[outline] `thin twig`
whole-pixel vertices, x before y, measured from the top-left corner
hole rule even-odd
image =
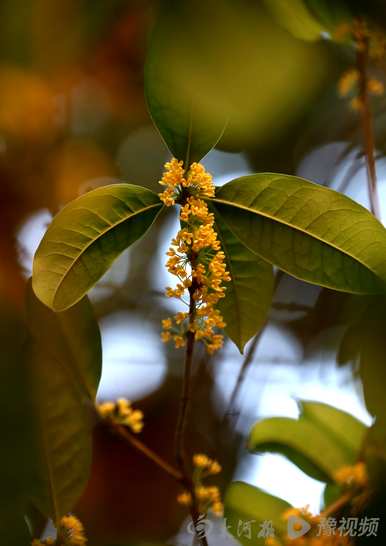
[[[328,506],[327,506],[325,510],[322,511],[322,515],[325,517],[329,517],[337,513],[349,503],[353,496],[352,492],[349,492],[344,494],[340,497],[334,502]]]
[[[108,422],[112,431],[127,442],[137,450],[143,454],[146,458],[150,460],[170,476],[179,482],[183,482],[183,477],[180,471],[175,468],[148,447],[125,427],[117,424],[110,420]]]
[[[189,326],[187,334],[183,382],[180,403],[180,408],[177,422],[175,438],[175,455],[177,465],[182,475],[182,483],[189,493],[191,498],[190,511],[196,534],[197,540],[201,546],[208,546],[204,526],[200,525],[200,513],[195,490],[194,484],[190,476],[187,461],[185,443],[185,433],[191,399],[191,391],[192,369],[195,339],[195,334],[193,328],[196,312],[196,306],[194,298],[194,294],[197,288],[194,279],[189,289]],[[193,267],[194,256],[191,256],[190,259]]]
[[[375,158],[375,146],[374,139],[373,122],[368,91],[368,80],[367,76],[369,52],[369,45],[367,36],[360,34],[357,39],[357,67],[359,75],[359,106],[362,126],[364,150],[366,158],[367,170],[367,177],[370,206],[372,212],[376,218],[380,219],[380,206],[377,186],[377,182]]]
[[[190,295],[189,312],[189,329],[187,335],[184,368],[184,372],[182,390],[180,401],[180,408],[176,430],[175,439],[175,455],[178,467],[184,472],[186,472],[185,436],[185,431],[186,427],[191,395],[191,382],[193,358],[195,338],[195,333],[190,328],[193,324],[195,313],[195,303],[193,297],[193,290],[189,290]]]
[[[229,423],[232,429],[235,427],[240,412],[235,410],[241,388],[250,365],[253,360],[260,340],[265,327],[265,324],[258,334],[253,339],[249,347],[243,362],[235,385],[233,390],[226,410],[223,417],[223,424]]]

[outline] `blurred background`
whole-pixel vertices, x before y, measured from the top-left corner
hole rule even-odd
[[[29,393],[23,372],[21,349],[25,335],[23,316],[25,284],[30,275],[33,254],[53,214],[78,195],[101,185],[125,181],[159,191],[158,182],[168,153],[147,112],[143,91],[143,71],[147,43],[160,3],[149,0],[65,0],[2,0],[0,7],[0,239],[1,404],[4,426],[1,457],[6,476],[0,506],[13,506],[23,488],[22,479],[10,470],[10,461],[22,460],[20,434],[26,443],[31,432],[19,403]],[[326,40],[306,42],[296,38],[275,21],[262,2],[218,0],[196,5],[197,40],[175,49],[170,59],[181,94],[185,86],[194,86],[202,99],[202,110],[212,114],[229,111],[229,123],[220,144],[203,161],[219,186],[234,177],[258,171],[294,173],[345,193],[368,207],[366,174],[357,115],[337,93],[337,80],[354,61],[350,50]],[[297,416],[297,398],[324,401],[349,412],[371,425],[373,418],[366,409],[357,350],[347,334],[357,316],[344,295],[310,286],[280,274],[269,321],[258,340],[245,348],[250,362],[243,382],[235,389],[245,359],[230,342],[211,360],[198,349],[196,354],[193,409],[189,427],[190,449],[216,457],[225,468],[218,484],[224,488],[231,478],[242,479],[299,506],[309,504],[317,512],[324,485],[308,477],[279,455],[248,456],[244,448],[246,432],[259,417],[272,415]],[[124,252],[90,295],[101,328],[103,347],[103,373],[98,396],[101,401],[126,396],[145,412],[144,442],[171,461],[182,370],[182,353],[160,343],[160,321],[179,308],[163,295],[164,287],[172,282],[164,268],[166,248],[178,225],[175,214],[163,214],[150,234]],[[176,504],[177,486],[159,470],[101,427],[95,431],[92,477],[76,511],[86,528],[90,546],[175,543],[188,544],[185,510]],[[385,127],[386,101],[381,97],[374,99],[378,172],[382,211],[386,216],[386,132]],[[378,337],[373,376],[382,381],[384,341]],[[376,301],[379,323],[383,323],[383,301]],[[384,66],[374,69],[382,81]],[[205,58],[207,43],[211,43],[210,54]]]

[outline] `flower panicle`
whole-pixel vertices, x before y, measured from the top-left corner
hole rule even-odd
[[[349,488],[363,488],[367,486],[368,482],[368,475],[366,466],[364,462],[359,462],[354,465],[350,466],[343,466],[336,472],[334,477],[336,482],[344,487]]]
[[[384,58],[386,53],[386,37],[384,32],[373,25],[361,19],[354,19],[352,23],[345,23],[337,28],[334,35],[335,40],[340,41],[350,41],[354,46],[357,52],[367,51],[368,57],[371,61],[376,63]],[[359,88],[360,74],[358,69],[350,68],[343,73],[338,82],[338,93],[343,98],[349,98],[349,104],[351,109],[355,111],[360,111],[364,107]],[[385,84],[377,78],[373,77],[367,79],[366,85],[369,95],[376,96],[383,96],[385,89]]]
[[[58,530],[58,535],[65,546],[84,546],[87,542],[83,525],[75,516],[71,515],[67,515],[62,518]]]
[[[143,420],[144,415],[142,411],[134,408],[129,400],[121,398],[115,402],[109,401],[97,404],[97,409],[98,413],[102,419],[109,419],[118,424],[129,427],[134,433],[140,433],[144,427]]]
[[[61,518],[57,531],[57,538],[56,540],[50,537],[43,540],[35,539],[32,541],[31,546],[53,546],[57,545],[64,546],[86,546],[87,540],[83,525],[78,518],[73,515],[67,515]]]
[[[167,297],[176,298],[185,303],[184,296],[188,293],[195,303],[195,311],[194,316],[181,312],[175,316],[164,319],[162,323],[163,329],[161,337],[164,342],[173,341],[177,348],[185,347],[187,332],[194,332],[196,340],[202,340],[210,354],[223,346],[223,336],[216,331],[226,326],[217,307],[218,302],[225,296],[226,283],[230,281],[230,276],[227,270],[225,255],[215,229],[215,219],[204,198],[213,197],[215,192],[212,177],[200,163],[193,163],[186,174],[183,169],[183,163],[174,159],[165,164],[165,172],[160,183],[167,188],[160,196],[164,203],[169,206],[173,204],[184,194],[184,198],[181,202],[180,218],[181,228],[172,240],[167,256],[166,266],[168,271],[177,278],[177,286],[165,288]]]
[[[193,465],[195,469],[193,476],[194,488],[194,492],[200,513],[205,513],[209,510],[216,516],[221,517],[223,514],[223,505],[219,488],[217,486],[204,484],[204,480],[210,475],[214,475],[220,473],[222,469],[219,463],[215,460],[210,458],[206,455],[201,453],[193,455]],[[181,505],[190,506],[192,502],[191,494],[187,491],[184,491],[178,495],[177,500]]]

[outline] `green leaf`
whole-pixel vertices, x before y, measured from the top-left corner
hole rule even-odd
[[[40,511],[57,523],[61,517],[73,509],[87,482],[91,464],[91,439],[93,407],[101,369],[101,342],[98,327],[87,298],[83,298],[70,310],[56,314],[38,300],[29,285],[27,296],[27,315],[32,337],[30,353],[31,377],[38,423],[39,448],[33,499]]]
[[[158,195],[145,188],[127,184],[116,184],[99,188],[83,195],[70,203],[53,219],[36,253],[33,266],[33,289],[40,300],[55,311],[62,311],[77,303],[110,267],[119,254],[144,234],[154,221],[163,206]]]
[[[149,111],[154,122],[173,156],[184,161],[185,166],[199,161],[217,144],[223,133],[227,120],[226,116],[218,112],[210,111],[203,104],[202,95],[205,91],[190,83],[192,73],[197,70],[205,71],[206,55],[201,58],[198,66],[196,66],[197,58],[195,48],[200,39],[196,29],[202,22],[190,16],[189,3],[180,2],[169,2],[171,6],[170,10],[165,6],[153,32],[149,46],[145,69],[145,94]]]
[[[242,353],[245,345],[265,324],[267,316],[272,300],[274,281],[272,266],[257,256],[242,244],[227,227],[220,217],[216,217],[215,227],[224,252],[226,257],[227,269],[231,276],[231,281],[226,284],[226,296],[219,303],[219,308],[226,323],[225,331]]]
[[[76,305],[64,312],[53,312],[36,298],[29,281],[27,288],[27,295],[26,300],[29,329],[35,343],[44,354],[49,358],[68,367],[87,397],[91,400],[95,399],[102,371],[102,350],[100,330],[91,304],[86,296]]]
[[[264,5],[272,14],[280,25],[296,37],[308,41],[312,41],[320,39],[325,28],[316,19],[305,4],[304,0],[264,0]]]
[[[342,495],[342,487],[339,485],[335,483],[327,483],[324,490],[323,495],[323,501],[324,507],[330,506],[332,504],[339,499]]]
[[[370,212],[344,195],[295,176],[267,173],[261,173],[236,179],[218,189],[212,204],[217,213],[243,244],[260,256],[295,277],[311,283],[342,291],[361,294],[382,293],[386,288],[386,231]]]
[[[362,16],[364,11],[356,8],[359,6],[352,7],[354,3],[349,0],[304,0],[305,4],[316,18],[325,28],[332,32],[340,25],[344,23],[348,23],[352,22],[353,15]]]
[[[313,423],[330,434],[336,437],[336,441],[345,446],[348,450],[352,452],[353,457],[358,457],[364,439],[367,431],[366,425],[348,413],[327,404],[318,402],[300,400],[299,403],[302,417]]]
[[[355,464],[356,456],[342,444],[338,442],[336,436],[303,417],[298,420],[287,418],[275,418],[263,419],[254,425],[249,435],[248,444],[249,450],[255,453],[270,452],[278,453],[285,456],[310,476],[321,481],[332,482],[336,471],[343,466]]]
[[[272,521],[276,534],[284,534],[286,530],[286,524],[281,515],[292,506],[287,502],[277,497],[271,495],[258,488],[243,482],[235,481],[229,487],[224,498],[225,514],[229,530],[234,537],[242,544],[246,546],[255,545],[265,545],[265,538],[256,538],[261,529],[260,525],[265,521]],[[251,521],[252,529],[252,539],[238,532],[244,521],[246,523]]]

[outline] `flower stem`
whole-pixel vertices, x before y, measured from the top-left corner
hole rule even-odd
[[[180,403],[180,407],[176,429],[175,440],[175,452],[176,462],[182,477],[181,482],[190,494],[191,499],[190,512],[198,541],[201,546],[208,546],[204,527],[200,525],[200,513],[195,491],[194,484],[189,473],[186,454],[185,437],[186,426],[187,422],[191,399],[192,368],[195,340],[195,333],[193,328],[196,312],[196,306],[194,298],[194,294],[197,288],[196,282],[193,280],[192,284],[189,288],[189,326],[187,334],[185,357],[183,382]],[[193,268],[194,256],[191,255],[190,260]]]
[[[363,138],[364,151],[366,159],[367,171],[367,177],[370,206],[372,212],[376,218],[380,219],[380,206],[377,186],[377,182],[375,158],[375,149],[373,125],[373,121],[368,92],[368,81],[367,74],[369,54],[369,48],[368,37],[361,33],[357,38],[357,67],[359,75],[359,90],[360,110]]]
[[[109,421],[109,426],[119,437],[123,439],[131,445],[138,451],[142,453],[143,455],[154,463],[170,476],[176,480],[181,482],[183,478],[180,472],[148,447],[125,427],[117,424],[110,420]]]

